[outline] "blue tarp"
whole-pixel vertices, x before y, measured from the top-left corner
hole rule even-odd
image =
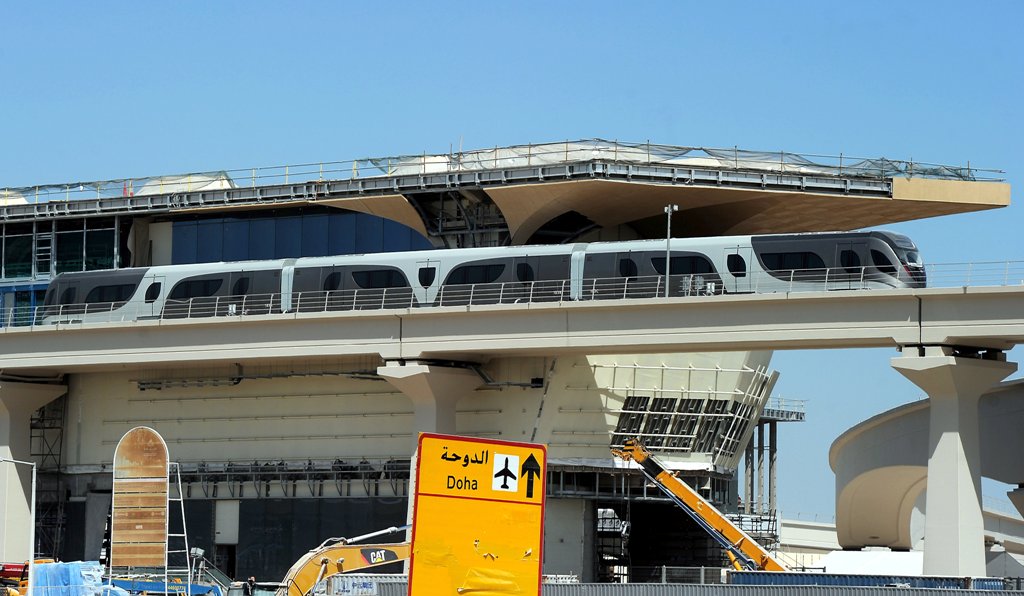
[[[33,596],[127,596],[144,592],[151,594],[184,594],[218,596],[224,596],[217,586],[177,583],[172,582],[166,585],[161,581],[147,581],[135,579],[114,579],[106,586],[103,577],[103,567],[97,562],[42,563],[35,566],[33,580]]]
[[[35,565],[31,580],[35,596],[96,596],[103,591],[102,579],[103,567],[97,562],[79,562],[49,563]],[[104,592],[111,596],[125,596],[124,590]]]

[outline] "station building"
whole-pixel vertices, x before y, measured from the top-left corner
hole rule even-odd
[[[149,266],[470,247],[664,238],[669,226],[674,237],[852,230],[919,218],[993,208],[1008,205],[1009,189],[983,171],[905,162],[587,140],[453,153],[0,190],[3,242],[0,283],[4,326],[32,325],[49,281],[58,273]],[[134,426],[151,426],[164,437],[181,474],[189,539],[233,577],[277,578],[302,554],[328,537],[359,534],[406,522],[412,448],[423,425],[414,408],[416,388],[389,374],[384,358],[271,358],[241,353],[235,362],[200,366],[188,361],[121,367],[8,369],[0,377],[0,453],[36,462],[40,473],[36,553],[68,560],[100,558],[110,503],[112,455],[119,438]],[[632,470],[614,462],[608,448],[637,435],[706,496],[766,543],[778,540],[775,470],[779,422],[804,420],[801,404],[770,399],[778,373],[770,369],[771,351],[721,353],[664,353],[499,357],[456,363],[403,363],[439,372],[455,412],[452,431],[463,435],[545,443],[549,450],[545,574],[575,574],[585,581],[641,581],[664,566],[720,566],[723,555],[704,533]],[[21,487],[8,482],[3,491],[8,502],[21,502]]]

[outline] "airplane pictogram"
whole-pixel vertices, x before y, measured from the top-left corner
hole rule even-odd
[[[517,476],[509,468],[509,458],[506,456],[503,469],[497,472],[493,477],[502,479],[501,489],[505,490],[509,490],[508,481],[511,480],[516,480]]]

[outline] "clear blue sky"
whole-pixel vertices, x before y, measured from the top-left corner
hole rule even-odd
[[[0,187],[343,159],[466,148],[595,137],[665,143],[897,158],[1005,169],[1018,203],[1024,170],[1024,46],[1020,34],[1024,2],[817,2],[537,2],[488,4],[477,2],[102,2],[3,3],[0,7]],[[826,451],[837,434],[870,415],[919,397],[919,392],[888,366],[894,350],[777,353],[774,364],[783,374],[776,393],[807,401],[808,421],[782,427],[780,500],[784,514],[833,514],[834,484]],[[914,237],[928,262],[1024,259],[1021,205],[1009,209],[890,226]]]

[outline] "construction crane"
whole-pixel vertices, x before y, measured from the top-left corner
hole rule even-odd
[[[638,440],[634,438],[626,441],[622,449],[612,449],[613,454],[626,461],[634,461],[640,466],[646,477],[656,485],[714,539],[722,546],[734,567],[738,570],[788,571],[787,567],[781,563],[752,538],[727,518],[712,505],[665,467]]]
[[[353,544],[358,542],[385,535],[393,534],[407,530],[410,526],[386,528],[387,529],[351,538],[329,538],[296,561],[287,573],[278,592],[279,596],[309,596],[320,582],[330,576],[378,566],[405,560],[409,558],[411,551],[410,543],[406,542],[385,544]]]

